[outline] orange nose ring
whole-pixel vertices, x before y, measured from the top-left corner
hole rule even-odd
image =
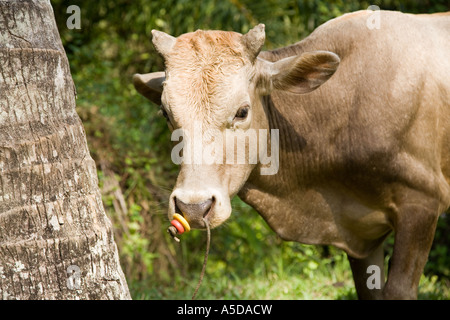
[[[177,213],[176,212],[173,216],[173,220],[171,222],[171,226],[167,230],[167,231],[177,242],[181,241],[175,236],[178,234],[180,235],[191,230],[190,226],[186,219],[181,215]]]
[[[177,213],[176,212],[173,216],[173,218],[174,220],[171,221],[177,221],[181,224],[185,231],[188,232],[191,230],[190,226],[186,219],[181,215]]]

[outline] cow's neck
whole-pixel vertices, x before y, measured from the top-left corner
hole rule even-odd
[[[358,212],[364,212],[379,223],[375,229],[377,236],[387,231],[383,213],[370,210],[363,201],[359,202],[343,183],[348,180],[348,154],[355,155],[348,132],[351,115],[349,107],[353,98],[347,88],[337,87],[328,82],[310,94],[296,95],[275,90],[271,95],[262,98],[270,129],[278,129],[280,146],[279,153],[279,171],[273,175],[261,175],[260,167],[256,166],[246,183],[238,194],[241,199],[257,210],[275,232],[284,239],[313,244],[332,244],[345,250],[355,256],[363,256],[369,252],[374,244],[359,238],[359,234],[346,229],[336,223],[336,219],[352,221],[353,225],[361,229],[365,228],[364,224],[359,225],[353,221]],[[263,54],[264,59],[274,61],[289,55],[318,49],[303,43],[277,51],[277,56]],[[364,177],[363,172],[353,172],[353,177]],[[345,59],[345,53],[340,51],[341,62]],[[345,83],[339,77],[333,83]],[[327,50],[334,49],[330,47],[323,47]],[[354,180],[351,185],[357,186]]]
[[[279,171],[273,175],[261,175],[260,165],[256,166],[246,183],[239,193],[241,199],[255,208],[274,230],[282,237],[286,239],[312,243],[336,242],[332,239],[324,239],[318,232],[314,234],[314,228],[309,225],[311,221],[308,214],[309,211],[322,212],[325,216],[321,217],[324,221],[329,220],[330,214],[322,209],[312,208],[316,205],[323,205],[323,201],[319,200],[320,194],[312,190],[312,184],[316,185],[312,178],[317,179],[321,164],[310,151],[304,152],[310,138],[301,134],[293,123],[302,123],[301,109],[288,111],[276,106],[273,100],[277,101],[277,97],[266,96],[263,101],[269,121],[270,129],[279,129]],[[321,130],[310,128],[311,132]],[[299,230],[297,226],[302,226],[303,230]],[[300,233],[302,238],[297,238]]]
[[[279,129],[279,171],[273,175],[261,175],[260,166],[255,167],[247,182],[238,194],[241,199],[255,208],[274,230],[284,239],[317,244],[331,243],[339,246],[340,239],[336,235],[335,224],[327,196],[334,197],[333,193],[328,196],[326,188],[330,175],[326,170],[328,162],[335,161],[323,141],[327,141],[340,126],[345,127],[344,123],[337,123],[329,116],[337,113],[336,109],[332,109],[335,101],[326,101],[327,97],[322,97],[325,101],[318,101],[318,95],[296,95],[275,91],[271,95],[262,98],[270,129]],[[305,49],[303,42],[294,46],[288,47],[276,53],[262,53],[262,58],[273,61],[294,54],[298,54]],[[328,231],[318,230],[318,226]],[[336,99],[340,98],[337,93]],[[348,118],[344,116],[339,118]]]
[[[364,204],[355,202],[338,181],[345,181],[344,172],[340,170],[342,154],[326,146],[339,125],[319,115],[329,114],[327,109],[306,115],[304,107],[298,107],[294,110],[287,110],[287,106],[293,106],[292,101],[282,104],[284,99],[299,99],[292,96],[288,97],[274,95],[263,98],[271,129],[279,129],[279,171],[273,175],[261,175],[261,165],[256,166],[245,184],[238,194],[242,200],[252,206],[281,238],[310,244],[331,244],[343,249],[355,256],[365,256],[374,246],[371,240],[361,240],[358,233],[340,228],[335,219],[352,219],[352,215],[358,212],[366,212],[381,222],[373,231],[382,234],[387,230],[383,214],[375,212],[372,214]],[[343,212],[348,212],[349,216],[342,215]]]

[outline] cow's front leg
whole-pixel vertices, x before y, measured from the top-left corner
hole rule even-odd
[[[383,293],[383,299],[417,299],[419,281],[424,269],[434,237],[438,217],[439,203],[434,199],[424,199],[419,197],[415,194],[416,197],[408,197],[411,203],[405,204],[399,207],[394,218],[395,239],[393,253],[390,262],[388,277]]]
[[[380,244],[369,256],[363,259],[358,259],[348,256],[353,275],[356,290],[359,299],[366,300],[382,299],[382,290],[385,284],[384,267],[384,257],[383,244]],[[372,280],[372,278],[376,277],[378,278]]]

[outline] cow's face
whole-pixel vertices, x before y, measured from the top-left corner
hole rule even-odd
[[[218,226],[231,215],[230,199],[242,188],[255,166],[261,166],[261,156],[276,153],[278,145],[271,140],[268,121],[261,97],[270,93],[273,89],[286,90],[296,93],[306,93],[318,87],[334,73],[340,61],[334,53],[322,51],[312,52],[290,57],[273,63],[257,58],[265,39],[264,25],[259,25],[244,35],[235,32],[213,31],[199,31],[182,35],[176,38],[158,31],[153,31],[153,43],[165,61],[166,71],[134,76],[134,85],[139,92],[161,106],[162,111],[172,131],[172,140],[177,142],[172,153],[172,160],[182,165],[176,185],[169,199],[169,220],[177,212],[183,214],[192,227],[204,228],[203,218],[207,219],[211,227]],[[265,173],[276,174],[276,169]],[[266,161],[265,166],[274,166]]]

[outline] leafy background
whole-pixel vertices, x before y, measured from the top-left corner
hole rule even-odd
[[[131,82],[132,74],[163,70],[163,62],[151,44],[151,29],[159,29],[175,36],[198,29],[221,29],[244,33],[258,23],[266,23],[266,50],[272,49],[299,41],[324,22],[348,12],[367,9],[371,5],[377,5],[382,9],[416,13],[448,12],[450,5],[448,0],[385,1],[299,0],[169,0],[165,1],[123,0],[70,1],[52,0],[55,16],[77,89],[77,110],[84,124],[91,153],[97,163],[99,180],[105,207],[115,226],[115,237],[120,253],[122,266],[134,299],[190,299],[199,277],[206,243],[205,232],[193,231],[183,237],[179,245],[167,236],[167,200],[179,170],[170,160],[170,135],[164,119],[157,112],[157,107],[136,93]],[[236,198],[232,200],[233,208],[232,218],[224,226],[213,230],[210,256],[205,279],[198,296],[202,299],[356,299],[349,266],[344,253],[330,246],[311,246],[281,241],[252,208]],[[450,299],[450,219],[448,214],[441,217],[433,246],[421,285],[419,299]],[[68,29],[65,22],[72,13],[67,13],[68,5],[78,5],[81,10],[81,29]],[[391,238],[386,241],[386,262],[389,257],[393,242]]]

